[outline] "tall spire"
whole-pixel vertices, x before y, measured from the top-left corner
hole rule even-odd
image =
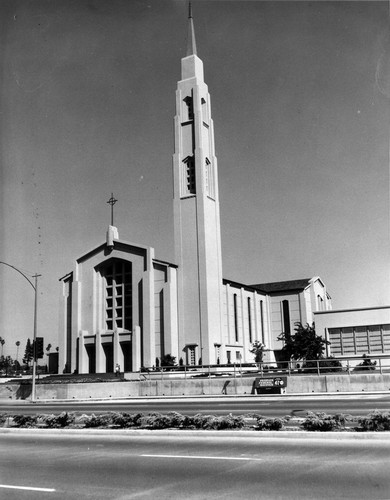
[[[187,47],[187,51],[186,56],[196,55],[196,44],[194,28],[192,13],[192,9],[191,2],[189,2],[189,7],[188,26]]]

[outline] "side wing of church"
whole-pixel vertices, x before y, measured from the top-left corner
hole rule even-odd
[[[254,340],[266,345],[266,361],[275,361],[282,346],[278,338],[280,333],[293,330],[295,322],[312,323],[314,312],[331,309],[330,298],[320,277],[286,282],[245,285],[223,279],[217,159],[214,146],[214,132],[209,93],[203,74],[203,63],[197,55],[192,15],[190,11],[187,55],[181,60],[181,76],[176,93],[175,136],[173,160],[173,205],[175,248],[174,264],[155,259],[153,248],[120,240],[116,226],[109,226],[105,242],[77,259],[72,271],[62,278],[59,344],[59,372],[98,373],[112,372],[118,363],[125,372],[139,371],[143,367],[152,367],[161,362],[162,357],[169,354],[187,365],[203,365],[253,362],[253,354],[249,351]]]

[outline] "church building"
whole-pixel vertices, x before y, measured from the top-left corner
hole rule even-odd
[[[157,259],[153,248],[122,239],[112,220],[103,243],[76,259],[73,270],[61,279],[61,298],[59,348],[59,372],[97,373],[112,372],[117,362],[124,372],[138,371],[143,367],[156,366],[164,355],[170,354],[187,365],[227,364],[253,362],[253,354],[249,352],[253,341],[260,341],[265,345],[267,362],[277,361],[282,344],[277,339],[281,332],[293,331],[295,321],[312,323],[314,312],[331,310],[331,302],[325,285],[319,277],[291,281],[246,285],[223,278],[217,158],[214,143],[214,130],[208,88],[204,80],[203,63],[197,54],[193,20],[189,12],[187,54],[181,61],[181,79],[177,85],[174,124],[173,183],[174,257],[170,263]],[[116,200],[112,196],[109,202],[113,206]]]

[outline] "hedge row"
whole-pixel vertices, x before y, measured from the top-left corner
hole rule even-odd
[[[0,426],[9,425],[13,427],[24,428],[28,427],[61,428],[71,427],[76,428],[99,428],[122,429],[136,428],[141,429],[166,429],[170,428],[183,429],[221,430],[232,429],[250,429],[262,431],[269,430],[283,430],[291,417],[279,418],[268,418],[255,414],[245,416],[235,416],[231,414],[224,416],[219,416],[198,414],[194,416],[186,416],[176,412],[171,412],[163,414],[157,412],[145,414],[141,413],[112,412],[95,415],[96,414],[78,416],[74,413],[63,412],[59,415],[45,414],[33,416],[29,415],[18,415],[0,414]],[[300,424],[301,429],[308,431],[317,431],[321,432],[334,431],[339,431],[348,429],[359,432],[372,431],[377,432],[390,430],[390,412],[375,411],[365,417],[354,417],[342,414],[330,415],[323,413],[308,413],[306,417]]]

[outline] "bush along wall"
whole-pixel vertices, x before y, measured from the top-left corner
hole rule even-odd
[[[73,412],[63,412],[59,414],[24,415],[0,414],[0,427],[62,429],[66,428],[81,429],[95,428],[108,429],[140,429],[159,430],[163,429],[222,430],[247,430],[268,431],[301,430],[316,432],[332,432],[337,431],[354,432],[375,432],[390,431],[390,412],[375,411],[364,417],[357,417],[341,414],[329,415],[325,413],[317,413],[309,412],[304,419],[299,419],[288,416],[281,418],[269,418],[255,414],[240,416],[230,414],[223,416],[197,414],[193,416],[188,416],[175,412],[163,414],[157,412],[147,413],[110,412],[101,414],[79,415]]]

